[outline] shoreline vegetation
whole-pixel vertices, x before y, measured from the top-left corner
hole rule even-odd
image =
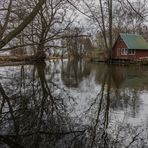
[[[20,65],[20,64],[22,65],[35,62],[40,62],[46,60],[57,60],[68,59],[68,57],[64,57],[58,56],[59,57],[49,56],[44,59],[37,59],[36,56],[32,55],[24,55],[22,56],[18,55],[12,56],[14,55],[0,55],[0,66],[5,66],[10,65],[8,66],[15,65]]]
[[[12,62],[22,62],[27,61],[25,62],[29,61],[27,62],[31,61],[30,62],[32,61],[36,61],[36,56],[32,55],[26,55],[22,56],[18,55],[14,56],[10,55],[1,55],[0,58],[0,65],[1,63]],[[61,56],[56,57],[52,56],[49,56],[45,58],[50,60],[51,58],[51,60],[58,59],[64,59],[68,57],[59,57]]]
[[[37,62],[35,58],[35,56],[31,55],[20,56],[16,55],[18,56],[6,55],[4,56],[0,56],[0,66],[9,66],[14,65],[12,66],[16,65],[20,65],[21,64],[22,65],[35,62],[36,61]]]
[[[68,57],[56,56],[57,57],[53,56],[48,56],[44,59],[37,59],[35,55],[23,55],[23,56],[18,55],[12,56],[14,55],[0,55],[0,66],[11,65],[9,66],[13,65],[17,65],[31,63],[36,62],[38,63],[45,60],[59,60],[68,59]],[[148,59],[144,59],[137,61],[133,61],[126,59],[113,59],[109,60],[101,57],[101,58],[88,57],[84,57],[83,60],[87,62],[92,62],[97,63],[101,62],[111,64],[126,65],[133,64],[144,65],[148,65]],[[72,56],[70,59],[74,59]]]

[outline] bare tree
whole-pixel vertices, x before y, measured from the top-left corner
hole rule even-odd
[[[1,28],[2,36],[0,36],[1,39],[0,44],[0,48],[4,47],[6,45],[15,37],[31,22],[37,14],[41,8],[45,1],[46,0],[39,0],[39,1],[28,16],[25,17],[22,23],[18,25],[19,26],[10,32],[5,36],[3,36],[5,32],[8,25],[9,20],[11,11],[11,8],[13,0],[10,0],[10,2],[7,9],[9,9],[6,11],[8,11],[6,15],[6,17],[4,25],[1,25]]]
[[[44,4],[39,12],[32,22],[25,28],[23,32],[24,44],[21,44],[14,46],[14,44],[10,45],[13,46],[10,48],[24,47],[27,47],[28,45],[29,51],[31,51],[30,47],[32,47],[33,51],[33,53],[37,59],[42,58],[44,59],[45,57],[45,51],[53,49],[60,48],[61,46],[60,41],[63,37],[64,39],[63,35],[64,31],[71,25],[75,18],[75,13],[70,10],[69,6],[65,0],[52,0],[48,1]],[[31,2],[29,3],[31,8],[35,6],[33,5],[36,5],[36,0],[35,2]],[[23,4],[26,5],[27,5],[27,3]],[[69,14],[66,12],[70,12]],[[11,49],[9,48],[7,48],[7,49]]]

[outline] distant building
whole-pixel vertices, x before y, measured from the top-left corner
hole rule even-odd
[[[148,58],[148,44],[144,38],[140,35],[138,35],[130,34],[120,33],[112,49],[112,58],[115,59],[123,59],[140,60],[146,58]]]

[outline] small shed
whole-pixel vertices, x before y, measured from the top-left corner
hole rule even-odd
[[[112,49],[112,58],[115,59],[124,59],[137,60],[148,59],[148,44],[146,40],[140,35],[131,34],[121,33],[120,33]]]

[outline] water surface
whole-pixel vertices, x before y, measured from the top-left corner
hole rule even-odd
[[[56,148],[109,148],[113,147],[117,148],[148,147],[148,75],[148,66],[140,66],[136,65],[124,66],[88,63],[83,61],[47,61],[44,63],[40,63],[27,65],[7,66],[0,67],[0,147],[3,148]]]

